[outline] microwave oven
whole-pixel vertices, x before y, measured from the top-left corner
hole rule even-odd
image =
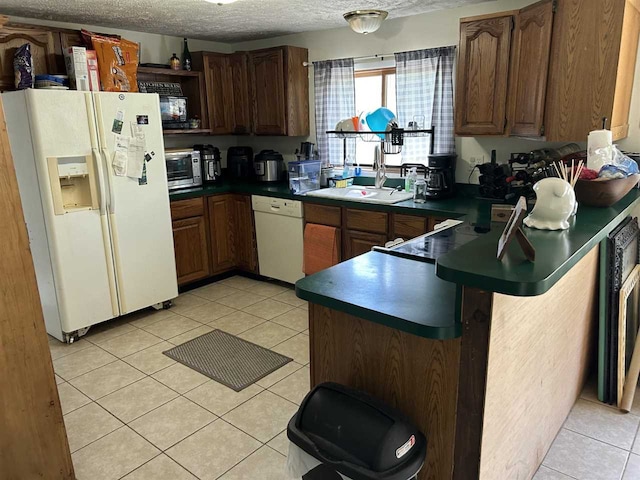
[[[160,110],[163,129],[184,129],[189,128],[189,125],[187,115],[187,98],[178,96],[164,96],[160,95]]]
[[[192,149],[165,150],[165,156],[168,184],[169,190],[184,188],[201,186],[203,184],[200,152]]]

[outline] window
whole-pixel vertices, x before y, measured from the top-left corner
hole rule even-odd
[[[355,74],[355,94],[356,112],[369,112],[383,106],[388,108],[396,114],[396,86],[395,67],[381,69],[357,71]],[[356,161],[361,165],[369,166],[373,165],[374,153],[375,147],[380,144],[376,142],[366,142],[358,138],[356,141]],[[388,155],[385,159],[386,164],[392,166],[399,166],[401,162],[401,155]]]

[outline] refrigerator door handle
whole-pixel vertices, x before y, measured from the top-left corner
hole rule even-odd
[[[97,148],[93,148],[92,152],[98,179],[99,189],[99,205],[100,215],[103,216],[106,214],[106,191],[105,187],[103,174],[104,174],[101,157],[99,152]]]
[[[103,147],[101,150],[105,165],[106,169],[107,182],[109,190],[109,202],[108,204],[109,214],[115,214],[115,197],[113,185],[113,181],[111,177],[111,170],[109,166],[108,157],[108,153],[107,149]]]
[[[124,291],[124,277],[122,273],[122,265],[119,248],[119,239],[117,225],[115,218],[116,209],[115,196],[110,166],[108,162],[109,155],[106,148],[101,149],[106,169],[109,189],[109,205],[108,209],[110,221],[109,221],[113,250],[113,254],[115,270],[116,283],[118,286],[118,295],[120,310],[121,313],[128,311]]]
[[[114,271],[114,261],[111,246],[111,237],[109,223],[106,214],[107,213],[106,188],[104,178],[105,173],[101,155],[97,148],[92,148],[93,154],[96,160],[100,192],[100,214],[104,248],[107,261],[107,273],[109,285],[109,289],[112,311],[114,317],[119,316],[121,312],[119,307],[117,290],[116,275]]]

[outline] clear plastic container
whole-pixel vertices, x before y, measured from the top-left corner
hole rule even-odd
[[[414,203],[425,203],[427,198],[427,187],[425,179],[417,179],[414,185]]]
[[[293,194],[303,194],[309,191],[320,189],[320,183],[321,161],[316,161],[308,160],[306,161],[297,161],[289,162],[288,166],[289,186],[290,189]]]

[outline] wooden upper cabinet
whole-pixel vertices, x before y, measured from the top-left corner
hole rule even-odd
[[[259,135],[285,135],[287,130],[284,92],[284,51],[280,49],[270,49],[265,51],[251,52],[250,59],[251,82],[253,89],[253,100],[254,132]]]
[[[60,71],[56,56],[56,49],[53,32],[46,27],[9,23],[0,28],[0,91],[15,90],[15,78],[13,66],[14,52],[25,43],[30,43],[34,69],[34,74],[54,74],[65,73],[64,69]]]
[[[629,117],[638,47],[640,36],[640,0],[626,0],[622,27],[620,48],[614,96],[614,103],[610,126],[615,140],[627,137],[629,130]]]
[[[85,46],[82,37],[81,32],[77,30],[59,30],[54,32],[54,42],[56,50],[56,59],[58,70],[66,73],[66,68],[64,56],[64,52],[70,47],[77,46]]]
[[[302,64],[308,60],[308,51],[302,48],[286,46],[249,52],[249,67],[252,96],[253,128],[254,133],[260,135],[274,135],[305,136],[309,134],[308,77],[308,69]]]
[[[553,28],[552,45],[546,104],[545,134],[548,141],[586,141],[588,134],[591,130],[602,128],[602,120],[606,117],[609,121],[608,126],[613,132],[614,140],[624,138],[628,132],[628,117],[635,67],[640,25],[637,0],[558,0]]]
[[[630,105],[640,33],[640,0],[542,0],[519,11],[503,12],[493,15],[461,19],[456,110],[456,134],[461,135],[509,135],[544,137],[547,141],[562,142],[586,141],[589,132],[602,127],[603,119],[608,118],[607,127],[612,130],[614,141],[628,136]],[[508,109],[506,113],[507,129],[503,128],[503,108],[508,98]],[[515,27],[512,35],[507,28],[512,18]],[[507,75],[510,79],[508,91],[505,86]],[[511,55],[507,43],[512,40]]]
[[[251,110],[249,85],[248,56],[245,52],[240,52],[229,55],[229,59],[231,71],[233,100],[232,133],[237,134],[247,134],[251,132]]]
[[[538,137],[544,134],[543,130],[549,61],[554,13],[554,0],[544,0],[519,11],[515,18],[515,25],[513,37],[513,49],[509,95],[509,120],[510,134],[521,136],[531,136]]]
[[[228,55],[204,52],[195,52],[192,56],[194,70],[204,72],[205,78],[209,123],[212,133],[218,135],[229,134],[233,132],[233,113],[234,109],[233,98],[233,85],[231,64]]]
[[[456,106],[456,135],[499,135],[505,133],[506,123],[507,95],[513,18],[511,14],[501,14],[495,17],[482,17],[478,19],[461,19],[459,58],[457,75]]]
[[[193,52],[193,69],[205,73],[209,121],[213,134],[243,134],[305,136],[309,135],[309,102],[308,69],[303,64],[308,58],[308,50],[301,48],[285,46],[269,49],[229,54],[205,52]]]

